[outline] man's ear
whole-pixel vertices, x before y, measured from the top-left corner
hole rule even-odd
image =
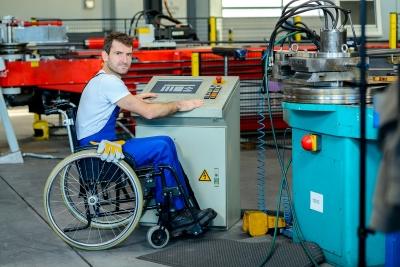
[[[107,52],[103,50],[101,54],[102,56],[103,61],[106,62],[108,61],[108,56]]]

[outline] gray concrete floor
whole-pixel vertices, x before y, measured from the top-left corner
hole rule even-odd
[[[104,251],[88,252],[72,248],[65,243],[52,232],[45,218],[43,204],[43,190],[46,179],[51,170],[59,160],[24,157],[24,164],[5,164],[0,166],[0,266],[151,266],[161,266],[161,265],[139,260],[135,257],[155,251],[146,243],[146,233],[147,227],[141,226],[136,229],[123,244],[115,248]],[[59,157],[64,157],[70,154],[66,135],[52,136],[49,141],[34,141],[32,134],[32,114],[27,113],[27,109],[23,107],[12,108],[9,112],[22,152],[49,154]],[[255,149],[241,150],[241,209],[257,209],[257,173],[257,153]],[[278,189],[280,174],[274,151],[269,147],[267,151],[267,175],[265,195],[268,209],[275,209],[275,199]],[[241,231],[241,221],[240,221],[228,231],[211,231],[206,234],[217,238],[240,239],[249,239],[249,236]],[[5,153],[8,149],[4,130],[0,123],[0,152]],[[185,242],[185,239],[176,239],[168,246],[173,246],[180,242]],[[56,117],[49,120],[57,121]]]

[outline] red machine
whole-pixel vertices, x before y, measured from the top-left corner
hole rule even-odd
[[[0,88],[11,88],[20,87],[22,91],[40,97],[34,97],[29,104],[32,112],[41,113],[43,100],[53,98],[62,94],[64,97],[70,95],[77,99],[88,81],[101,67],[100,50],[88,49],[69,52],[66,60],[64,55],[62,59],[55,58],[51,59],[35,58],[24,60],[5,60],[6,71],[0,76]],[[192,53],[199,53],[200,64],[199,69],[199,75],[224,75],[224,61],[223,57],[213,54],[210,47],[195,47],[191,48],[180,48],[164,50],[134,50],[131,67],[128,73],[122,77],[128,88],[134,93],[150,80],[152,76],[159,75],[190,76],[192,72]],[[262,66],[261,62],[262,48],[249,48],[246,58],[242,60],[229,59],[228,75],[239,76],[242,81],[250,81],[254,84],[251,92],[247,92],[244,96],[252,96],[247,102],[246,112],[241,117],[241,131],[254,131],[258,128],[256,112],[256,95],[262,79]],[[91,39],[86,42],[92,47],[102,47],[102,40]],[[14,99],[8,102],[13,105],[19,105],[18,96],[14,96]],[[286,127],[279,115],[277,121],[279,127]]]

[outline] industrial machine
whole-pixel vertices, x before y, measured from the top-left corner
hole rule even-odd
[[[357,43],[351,48],[344,25],[347,21],[351,21],[350,12],[332,4],[309,1],[294,8],[286,6],[271,38],[270,45],[276,44],[274,35],[280,30],[286,31],[286,37],[303,32],[316,46],[316,51],[300,51],[296,42],[287,49],[271,50],[267,51],[267,58],[273,62],[272,79],[279,81],[283,89],[283,98],[284,119],[292,129],[292,197],[295,213],[293,233],[294,240],[304,240],[316,242],[323,250],[328,262],[339,266],[356,266],[358,261],[359,194],[360,105],[359,86],[361,61]],[[399,49],[387,49],[383,50],[367,50],[369,67],[368,76],[366,120],[366,145],[367,149],[366,162],[367,169],[366,182],[366,224],[371,219],[372,199],[376,181],[377,171],[381,156],[377,142],[377,129],[374,125],[374,115],[372,101],[374,93],[384,88],[389,81],[394,80],[397,71],[393,60],[399,56]],[[368,235],[366,250],[366,261],[368,266],[385,264],[385,238],[383,234]],[[298,24],[289,22],[290,16],[300,14],[303,10],[320,8],[325,13],[325,24],[318,34],[310,29],[303,23]],[[342,20],[331,14],[342,12]]]
[[[170,16],[164,14],[160,11],[154,10],[145,10],[135,14],[130,21],[129,35],[131,31],[138,40],[138,46],[140,49],[159,48],[176,48],[176,44],[175,40],[186,41],[193,41],[198,40],[196,33],[190,25],[184,24],[180,21]],[[138,22],[143,15],[147,24],[138,27]],[[135,22],[135,26],[133,32],[132,31],[132,27]]]
[[[309,52],[292,50],[275,52],[274,77],[282,81],[284,96],[284,118],[292,129],[293,200],[299,226],[305,240],[316,242],[323,249],[328,262],[343,266],[354,266],[357,262],[357,249],[358,243],[357,234],[359,207],[359,141],[360,137],[359,120],[359,95],[356,81],[359,81],[359,66],[360,60],[357,52],[349,50],[346,43],[346,30],[321,30],[321,47],[319,51]],[[366,179],[367,189],[367,222],[371,216],[372,198],[375,186],[377,171],[381,156],[377,145],[377,129],[373,126],[374,116],[372,104],[367,106],[367,175]],[[367,237],[367,259],[368,265],[384,264],[385,238],[381,233]],[[367,96],[368,103],[372,103],[372,96],[375,91],[382,89],[385,85],[373,83],[368,87]],[[380,51],[381,57],[388,58],[399,51]],[[372,70],[369,75],[378,77]],[[374,55],[379,54],[375,50]]]
[[[240,140],[239,81],[238,77],[226,76],[178,77],[154,76],[144,88],[144,92],[158,93],[156,101],[163,102],[195,98],[204,100],[204,106],[189,112],[179,112],[170,117],[152,120],[147,120],[140,118],[136,118],[136,137],[142,137],[158,135],[168,135],[174,140],[181,163],[188,177],[195,196],[201,208],[213,208],[218,214],[214,220],[212,226],[226,229],[230,227],[240,219]],[[157,218],[148,210],[141,219],[141,223],[155,223]]]

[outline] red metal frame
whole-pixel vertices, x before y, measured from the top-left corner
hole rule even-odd
[[[53,60],[27,61],[20,61],[6,62],[6,74],[0,77],[0,86],[4,88],[9,87],[18,87],[35,86],[35,87],[79,93],[83,90],[84,86],[88,81],[101,67],[102,63],[100,59],[55,59]]]
[[[34,87],[53,90],[59,90],[64,92],[81,93],[85,85],[89,80],[102,66],[102,61],[100,57],[100,50],[88,50],[77,50],[72,59],[45,59],[38,61],[14,61],[6,62],[6,73],[0,74],[0,87]],[[127,86],[135,93],[136,85],[147,83],[154,75],[177,76],[191,76],[191,61],[192,53],[200,53],[200,75],[222,75],[224,68],[224,58],[212,53],[211,47],[194,47],[192,48],[182,48],[163,50],[134,50],[132,64],[128,73],[122,77]],[[230,58],[228,62],[229,66],[229,75],[239,76],[241,80],[262,80],[263,72],[261,58],[265,47],[250,47],[245,60],[243,61]],[[253,116],[243,116],[241,120],[241,131],[255,131],[258,127],[257,118]],[[287,127],[281,116],[275,116],[274,121],[276,129],[282,129]],[[378,43],[370,43],[369,48],[385,48],[388,44]],[[312,45],[300,46],[300,49],[312,50],[316,48]],[[101,47],[102,41],[94,40],[94,46]]]
[[[71,59],[45,59],[38,61],[14,61],[6,62],[6,73],[0,73],[0,87],[33,87],[75,93],[81,93],[88,80],[102,67],[102,61],[100,57],[100,50],[89,49],[76,51]],[[133,57],[133,62],[128,73],[122,77],[129,89],[134,93],[137,85],[147,83],[154,75],[177,76],[191,76],[191,61],[192,53],[200,53],[200,75],[222,75],[224,70],[224,58],[212,53],[211,47],[193,47],[191,48],[181,48],[165,50],[134,50]],[[229,75],[239,76],[241,80],[262,80],[263,72],[261,58],[265,47],[250,47],[244,61],[229,58]],[[241,116],[241,131],[255,131],[258,127],[256,116]],[[274,124],[277,129],[283,129],[287,127],[281,116],[274,116]],[[103,43],[103,39],[88,40],[88,45],[100,49]],[[388,48],[388,43],[369,43],[367,48]],[[301,45],[299,49],[316,50],[314,45]],[[282,49],[289,49],[285,45]]]

